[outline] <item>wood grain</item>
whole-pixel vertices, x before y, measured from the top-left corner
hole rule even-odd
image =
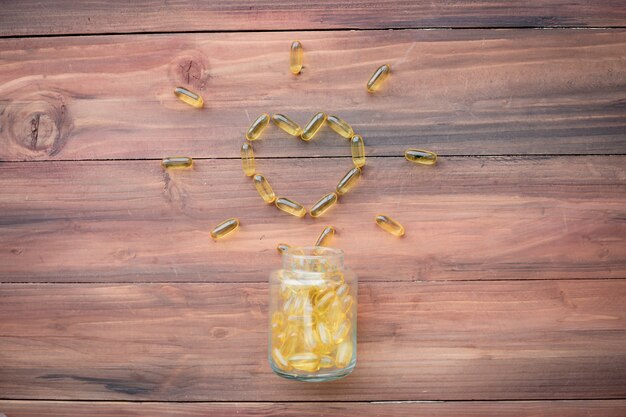
[[[624,308],[626,280],[576,280],[572,281],[405,283],[363,283],[359,286],[358,365],[352,376],[327,384],[304,384],[282,379],[272,374],[266,361],[267,284],[149,284],[113,285],[91,284],[0,284],[0,390],[4,399],[135,400],[184,401],[362,401],[391,400],[578,399],[622,398],[626,396],[626,320]]]
[[[369,29],[432,27],[493,27],[626,26],[626,9],[623,2],[611,0],[547,0],[527,2],[517,0],[504,2],[462,0],[453,2],[435,1],[361,0],[357,2],[343,2],[327,0],[304,2],[291,0],[257,1],[232,0],[216,2],[181,1],[164,3],[156,0],[143,0],[130,2],[97,0],[85,3],[66,0],[56,0],[43,3],[33,0],[5,3],[0,11],[0,36],[28,35],[139,32],[268,30],[334,29],[338,28]]]
[[[406,30],[402,31],[306,32],[111,36],[59,38],[1,39],[0,43],[0,160],[62,160],[152,158],[181,154],[197,157],[236,157],[247,126],[261,112],[285,112],[303,125],[319,109],[343,116],[365,137],[372,155],[398,155],[406,146],[417,145],[448,155],[548,154],[626,154],[626,60],[626,30]],[[305,146],[273,127],[264,136],[264,156],[333,156],[344,153],[345,143],[325,128],[316,142]],[[305,48],[305,68],[298,78],[288,72],[288,47],[292,39],[301,38]],[[383,62],[391,63],[393,74],[378,94],[368,94],[363,86],[375,68]],[[207,104],[204,110],[192,109],[176,99],[171,91],[180,84],[202,93]]]
[[[424,417],[540,417],[557,416],[580,417],[623,417],[626,412],[626,400],[605,400],[603,401],[581,401],[467,402],[447,403],[443,402],[365,403],[330,402],[292,403],[152,403],[108,402],[104,403],[92,402],[18,401],[0,401],[0,411],[9,417],[37,417],[50,416],[81,417],[87,415],[97,417],[124,417],[148,415],[154,417],[205,417],[256,416],[254,417],[286,415],[297,417],[304,416],[343,417],[347,416],[376,417],[384,416],[413,417],[417,415]]]
[[[193,170],[164,172],[158,161],[8,163],[0,164],[0,281],[8,282],[156,282],[160,281],[265,282],[269,271],[279,266],[278,242],[310,246],[327,223],[339,230],[333,244],[345,250],[347,263],[366,281],[563,279],[568,278],[626,278],[626,156],[563,157],[442,157],[436,167],[415,166],[401,158],[369,158],[361,183],[326,215],[318,219],[298,219],[263,203],[248,177],[244,177],[238,160],[197,160]],[[258,170],[266,175],[278,195],[286,195],[310,207],[319,197],[330,191],[352,164],[349,158],[258,160]],[[233,216],[240,218],[243,227],[232,237],[213,243],[207,232],[220,221]],[[400,240],[377,228],[372,218],[380,211],[394,217],[406,226],[407,234]]]

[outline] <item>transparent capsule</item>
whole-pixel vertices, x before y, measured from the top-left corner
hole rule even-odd
[[[320,366],[320,357],[316,354],[312,352],[300,352],[289,356],[288,359],[290,365],[294,368],[303,371],[310,372],[314,372],[318,370]]]
[[[367,88],[368,92],[374,92],[380,88],[380,86],[383,82],[388,76],[390,72],[390,67],[388,64],[384,64],[377,69],[373,74],[367,83]]]
[[[341,298],[349,294],[349,288],[348,284],[344,283],[337,287],[337,288],[335,292],[337,297]]]
[[[345,121],[337,116],[333,115],[329,115],[326,121],[329,127],[334,131],[343,137],[349,140],[353,136],[354,132],[352,127]]]
[[[317,313],[322,314],[326,312],[336,298],[334,291],[330,290],[329,291],[321,292],[316,295],[314,299],[314,303],[315,309]]]
[[[280,349],[281,353],[286,357],[287,357],[295,353],[298,349],[302,348],[301,337],[301,333],[298,331],[292,331],[288,332],[287,336],[283,344]]]
[[[279,243],[276,248],[278,252],[282,254],[290,248],[290,245],[283,243]]]
[[[244,142],[241,148],[241,154],[242,166],[245,176],[253,176],[255,172],[255,167],[254,152],[251,144],[247,142]]]
[[[352,359],[353,351],[353,345],[351,339],[347,339],[340,343],[337,348],[337,352],[335,358],[335,363],[337,367],[342,368],[348,366]]]
[[[322,355],[321,357],[320,355],[320,368],[330,368],[334,366],[334,359],[330,356],[326,355]]]
[[[203,100],[200,95],[193,92],[182,87],[178,87],[174,89],[174,93],[179,100],[183,101],[183,102],[196,108],[203,108]]]
[[[336,193],[339,195],[343,195],[355,186],[361,176],[361,172],[360,168],[356,167],[349,171],[339,182],[336,187]]]
[[[331,241],[335,234],[335,229],[331,226],[326,226],[321,233],[318,238],[314,246],[329,246],[330,241]]]
[[[399,237],[403,236],[405,233],[404,227],[399,223],[390,217],[384,214],[380,214],[375,217],[376,224],[384,230],[393,235]]]
[[[216,240],[224,237],[236,230],[240,224],[238,218],[229,218],[216,226],[212,229],[210,233],[212,238]]]
[[[346,316],[344,312],[343,305],[340,300],[335,298],[332,302],[328,309],[325,316],[327,324],[330,326],[331,331],[335,331],[342,322],[346,320]]]
[[[366,161],[364,142],[360,135],[354,135],[351,139],[351,150],[352,158],[353,162],[356,167],[360,168],[365,165]]]
[[[330,347],[333,343],[333,338],[330,331],[327,326],[324,322],[319,322],[316,327],[318,339],[321,345],[328,346]]]
[[[282,114],[273,114],[272,119],[273,123],[281,129],[290,135],[295,136],[300,136],[302,133],[302,129],[297,123],[290,119],[286,116]]]
[[[192,158],[188,157],[177,156],[175,157],[167,157],[162,159],[161,164],[165,168],[187,168],[192,166],[193,162]]]
[[[303,60],[303,49],[302,45],[300,41],[294,41],[291,46],[290,53],[290,70],[294,75],[298,75],[300,73],[303,66],[302,62]]]
[[[339,297],[343,305],[343,309],[346,314],[351,313],[351,309],[353,305],[354,301],[353,297],[350,295],[343,295],[345,296]]]
[[[336,344],[342,343],[345,339],[348,334],[349,334],[351,326],[351,323],[349,319],[345,319],[344,321],[339,324],[332,335],[332,341]]]
[[[286,371],[291,369],[291,364],[290,366],[289,362],[281,352],[281,350],[275,347],[274,347],[271,352],[272,358],[275,364],[281,369]]]
[[[276,199],[275,203],[276,207],[285,212],[293,215],[297,217],[304,217],[306,214],[306,209],[300,204],[292,200],[285,198],[281,197]]]
[[[310,210],[310,215],[315,218],[320,216],[332,207],[338,200],[338,195],[334,192],[325,195],[312,206]]]
[[[315,330],[313,326],[305,326],[304,328],[304,332],[303,332],[305,344],[308,349],[312,351],[317,349],[319,343],[316,337]]]
[[[267,180],[264,176],[260,174],[256,174],[253,178],[254,185],[260,195],[266,203],[270,204],[274,202],[276,198],[275,194],[271,186]]]
[[[409,149],[405,151],[405,158],[409,161],[419,164],[426,165],[435,165],[437,159],[437,155],[433,152],[424,150],[414,149]]]
[[[321,112],[315,114],[307,124],[304,129],[301,135],[301,139],[307,141],[311,140],[323,125],[326,119],[325,113]]]
[[[260,136],[263,131],[267,126],[270,120],[269,114],[264,113],[259,116],[255,120],[250,126],[246,134],[246,138],[251,141],[257,140]]]

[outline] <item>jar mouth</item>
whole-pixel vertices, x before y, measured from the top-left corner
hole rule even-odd
[[[307,246],[303,247],[292,247],[287,249],[283,254],[283,268],[287,270],[302,271],[320,273],[335,271],[343,269],[343,262],[344,252],[340,249],[321,246]]]

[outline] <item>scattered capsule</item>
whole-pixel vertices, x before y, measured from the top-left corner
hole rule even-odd
[[[187,168],[192,166],[193,162],[192,158],[188,157],[182,157],[178,156],[176,157],[167,157],[162,159],[161,164],[164,168]]]
[[[276,198],[275,194],[272,188],[267,180],[264,176],[260,174],[256,174],[253,178],[254,184],[259,194],[263,199],[266,203],[270,204],[274,202]]]
[[[294,368],[303,371],[310,372],[314,372],[318,370],[320,366],[320,357],[316,354],[312,352],[301,352],[292,355],[288,357],[289,364]]]
[[[302,45],[300,41],[294,41],[291,46],[290,53],[290,69],[293,74],[296,75],[300,73],[303,66],[302,64],[303,58],[303,49]]]
[[[306,214],[306,209],[300,204],[292,200],[285,198],[281,197],[276,199],[275,203],[276,207],[285,212],[293,215],[297,217],[304,217]]]
[[[326,116],[324,112],[320,112],[315,114],[307,124],[304,129],[301,135],[301,139],[308,141],[312,139],[322,126],[326,120]]]
[[[257,140],[263,131],[267,126],[269,124],[270,118],[269,114],[264,113],[257,117],[257,118],[250,126],[246,134],[246,138],[251,141]]]
[[[349,139],[353,136],[354,132],[352,127],[345,121],[337,116],[333,115],[328,116],[326,121],[329,127],[344,138]]]
[[[286,371],[291,369],[291,366],[288,361],[283,355],[279,349],[275,347],[275,348],[272,349],[272,358],[275,364],[281,369]]]
[[[342,368],[346,367],[350,362],[352,358],[353,352],[353,345],[351,339],[347,339],[339,344],[335,358],[335,363],[337,367]]]
[[[289,250],[290,246],[290,245],[283,243],[279,243],[276,248],[278,252],[282,254],[288,250]]]
[[[395,236],[400,237],[404,235],[405,233],[404,227],[399,223],[388,216],[383,214],[380,214],[375,217],[376,224],[384,230]]]
[[[367,83],[367,88],[368,92],[374,92],[378,90],[383,81],[387,78],[390,72],[390,67],[388,64],[384,64],[377,69],[371,77]]]
[[[409,161],[419,164],[428,165],[434,165],[437,160],[437,155],[433,152],[428,151],[424,150],[413,149],[409,149],[405,151],[405,158]]]
[[[182,87],[178,87],[174,89],[174,94],[183,102],[196,108],[203,108],[203,100],[201,96],[193,92]]]
[[[355,186],[361,175],[361,171],[359,167],[355,167],[348,172],[339,182],[336,187],[336,193],[339,195],[343,195]]]
[[[281,114],[273,114],[272,119],[273,123],[281,129],[290,135],[295,136],[300,136],[302,133],[302,129],[297,123],[290,119],[286,116]]]
[[[240,224],[238,218],[230,218],[222,222],[212,229],[210,233],[212,238],[216,240],[224,237],[234,231],[238,228]]]
[[[310,210],[310,215],[315,218],[320,216],[332,207],[338,200],[338,196],[336,192],[332,192],[325,195],[312,206]]]
[[[352,158],[353,162],[356,167],[360,168],[365,165],[366,161],[364,142],[360,135],[354,135],[351,139],[351,150]]]
[[[330,242],[334,236],[335,233],[335,229],[331,226],[326,226],[321,233],[318,238],[314,246],[328,246]]]
[[[255,172],[255,167],[254,152],[251,144],[247,142],[244,142],[241,148],[241,153],[242,167],[244,172],[246,176],[253,176]]]

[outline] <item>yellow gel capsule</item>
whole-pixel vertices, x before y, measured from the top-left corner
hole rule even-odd
[[[345,121],[337,116],[333,115],[328,116],[326,121],[329,127],[334,131],[343,137],[349,140],[353,136],[354,132],[352,127]]]
[[[285,323],[284,316],[283,312],[277,311],[273,313],[271,321],[271,328],[274,330],[279,330],[283,328]]]
[[[335,233],[335,229],[331,226],[326,226],[321,233],[318,238],[314,246],[328,246],[330,242],[334,236]]]
[[[212,229],[210,233],[212,238],[216,240],[222,238],[236,230],[240,224],[238,218],[230,218],[222,222]]]
[[[298,75],[301,71],[302,67],[303,55],[303,49],[302,45],[300,41],[294,41],[291,46],[290,53],[290,70],[294,75]]]
[[[291,367],[287,359],[286,359],[278,348],[273,348],[272,351],[272,358],[275,364],[281,369],[286,371],[291,369]]]
[[[251,141],[257,140],[263,131],[267,126],[269,122],[270,118],[269,114],[264,113],[257,117],[257,118],[250,126],[246,134],[246,138]]]
[[[264,176],[260,174],[256,174],[253,178],[254,185],[260,195],[266,203],[270,204],[274,202],[276,198],[275,194],[272,188],[267,180]]]
[[[276,207],[285,212],[301,218],[306,215],[306,209],[300,204],[292,200],[285,198],[279,197],[281,198],[276,199],[275,203]]]
[[[196,108],[203,108],[203,100],[201,96],[193,92],[182,87],[177,87],[174,91],[174,93],[179,99],[185,103],[190,105]]]
[[[255,172],[255,167],[254,152],[251,144],[247,142],[244,142],[241,148],[241,154],[242,166],[245,176],[253,176]]]
[[[335,363],[337,367],[342,368],[348,366],[352,358],[353,350],[353,345],[351,339],[347,339],[343,341],[343,342],[339,344],[335,358]]]
[[[308,141],[312,139],[322,126],[326,120],[326,116],[324,112],[320,112],[315,114],[305,127],[301,135],[301,139]]]
[[[388,76],[390,72],[390,67],[388,64],[384,64],[377,69],[371,77],[367,83],[367,88],[368,92],[373,92],[379,89],[380,86],[383,82]]]
[[[318,370],[320,365],[320,357],[316,354],[312,352],[300,352],[289,356],[288,359],[290,365],[294,368],[303,371],[310,372],[314,372]]]
[[[315,218],[320,216],[332,207],[338,200],[338,195],[334,192],[325,195],[312,206],[310,210],[310,215]]]
[[[349,313],[351,310],[353,303],[353,297],[350,295],[346,295],[340,298],[340,299],[343,305],[343,308],[344,312]]]
[[[316,311],[321,314],[325,313],[328,309],[335,299],[335,294],[332,290],[329,291],[318,293],[314,299],[315,307]]]
[[[349,294],[349,288],[348,284],[344,283],[337,288],[335,292],[338,298],[339,297],[344,297],[344,296]]]
[[[337,344],[342,343],[345,339],[349,332],[351,327],[351,323],[350,320],[346,319],[338,325],[335,331],[332,336],[332,341]]]
[[[355,186],[361,175],[361,171],[359,167],[355,167],[348,172],[339,182],[336,187],[336,193],[339,195],[343,195]]]
[[[304,339],[306,347],[310,350],[314,350],[318,347],[318,343],[313,326],[305,326],[303,336],[304,334]]]
[[[380,214],[375,217],[376,224],[384,230],[395,236],[400,237],[404,235],[405,233],[404,227],[399,223],[390,217],[384,214]]]
[[[360,135],[354,135],[351,139],[351,150],[352,158],[353,162],[356,167],[360,168],[365,165],[366,161],[364,142]]]
[[[331,304],[326,314],[327,323],[332,330],[332,331],[336,330],[341,323],[346,319],[343,309],[343,305],[340,300],[335,298]]]
[[[282,254],[283,253],[287,251],[290,247],[290,245],[283,243],[279,243],[276,248],[278,252]]]
[[[327,326],[324,322],[319,322],[316,327],[317,333],[318,338],[321,344],[327,346],[332,345],[333,341],[333,337],[332,339],[331,333]]]
[[[300,336],[300,332],[296,331],[292,331],[287,334],[286,339],[280,349],[281,353],[285,356],[288,356],[296,352],[296,350],[300,348],[301,344]]]
[[[405,151],[405,158],[409,161],[419,164],[426,165],[434,165],[437,160],[437,155],[433,152],[428,151],[424,150],[414,149],[409,149]]]
[[[302,129],[297,123],[290,119],[286,116],[281,114],[275,114],[271,117],[274,124],[287,133],[293,136],[300,136],[302,133]]]
[[[162,159],[161,164],[164,168],[187,168],[192,166],[193,162],[192,158],[188,157],[183,157],[177,156],[175,157],[167,157]]]
[[[324,355],[320,357],[320,368],[330,368],[334,366],[334,360],[331,356],[325,355]]]

